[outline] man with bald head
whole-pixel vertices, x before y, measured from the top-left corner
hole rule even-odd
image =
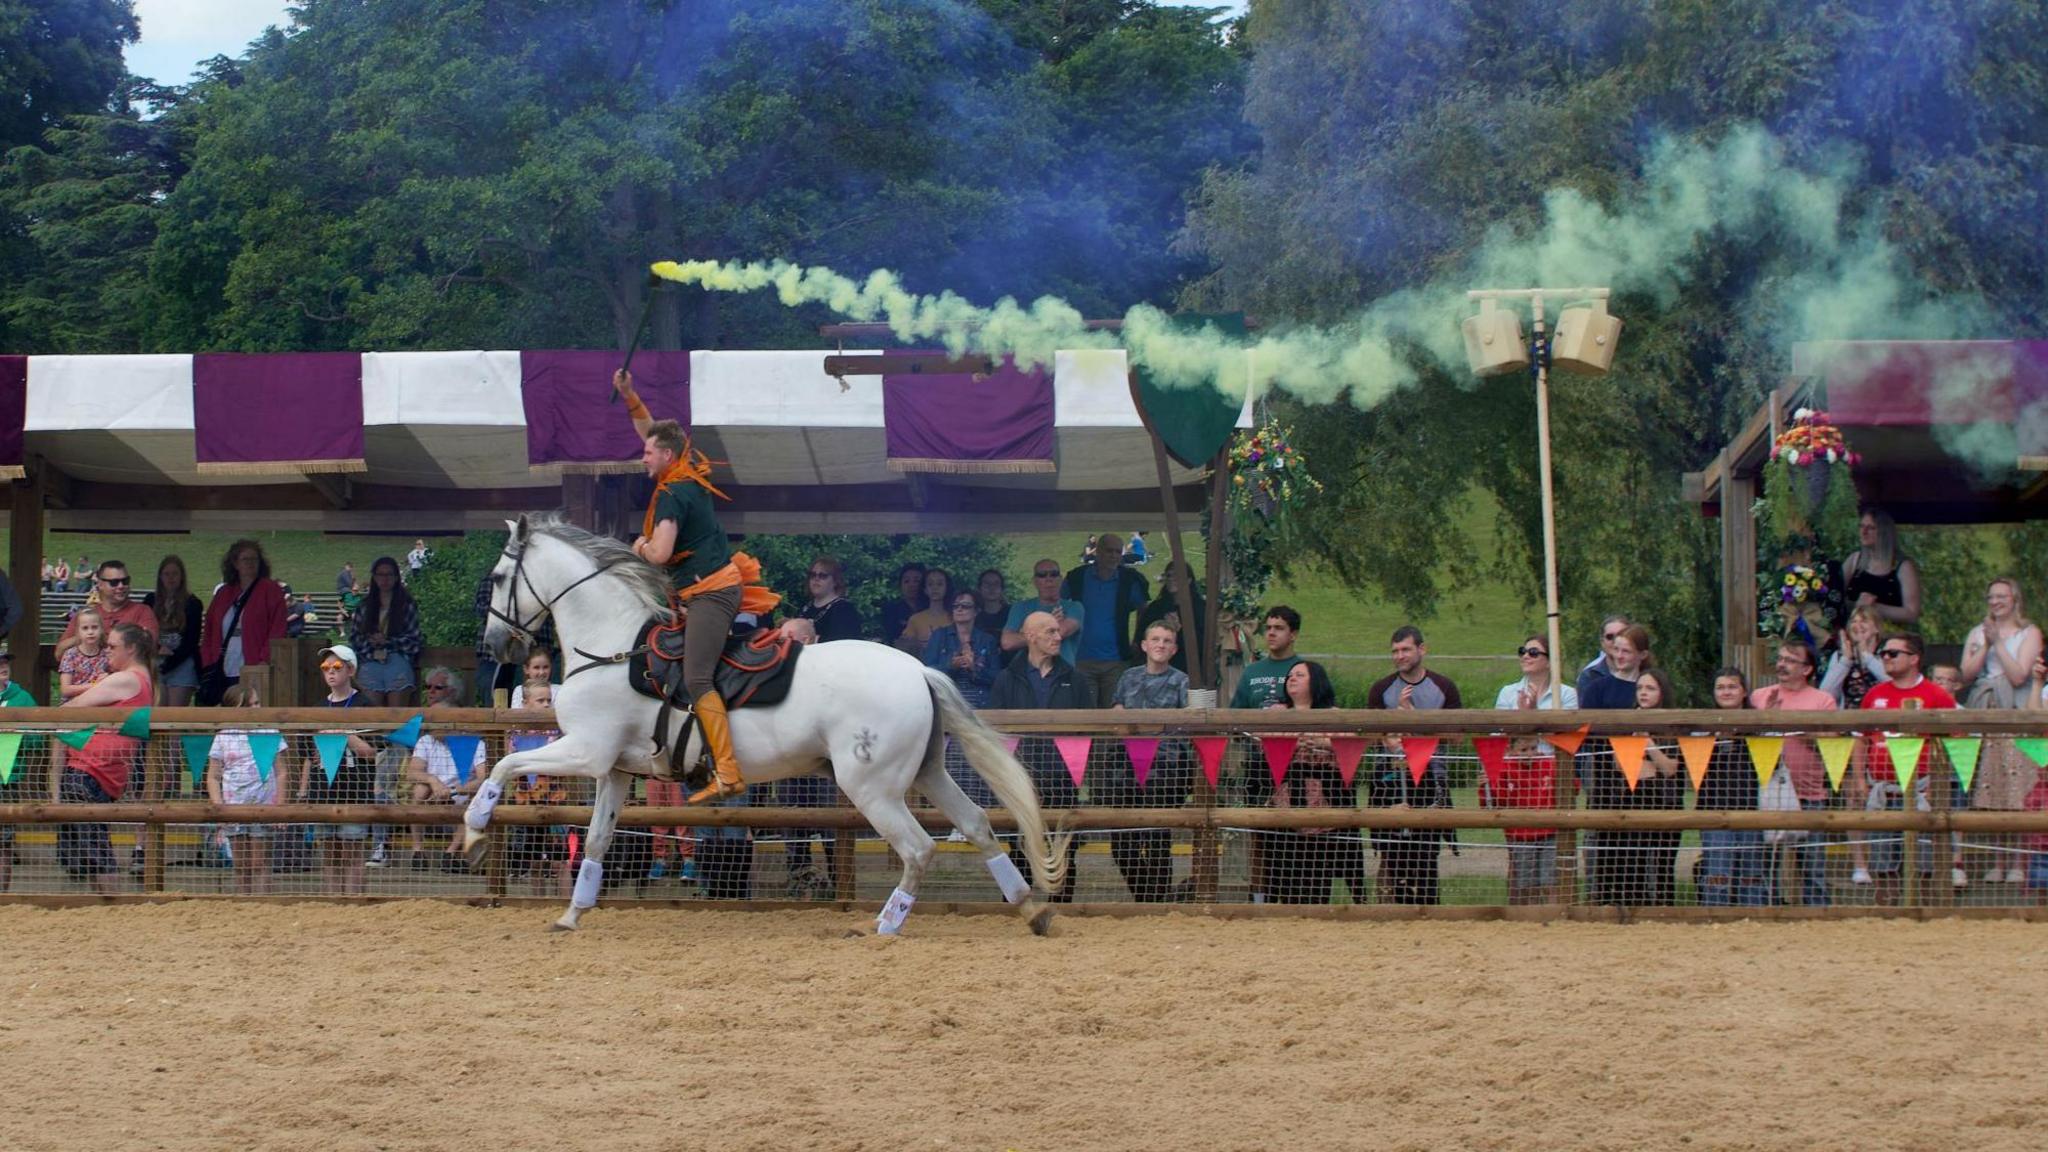
[[[989,709],[1021,710],[1088,709],[1098,707],[1092,684],[1061,656],[1063,629],[1052,613],[1037,611],[1027,614],[1018,630],[1026,641],[1022,654],[999,673],[989,693]],[[1035,736],[1022,739],[1015,753],[1029,773],[1043,807],[1070,808],[1078,802],[1078,791],[1050,738]],[[1072,901],[1076,872],[1076,845],[1069,844],[1067,881],[1054,900]],[[1012,854],[1022,870],[1027,863],[1013,847]]]

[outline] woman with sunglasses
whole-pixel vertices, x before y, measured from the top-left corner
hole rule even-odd
[[[1498,789],[1482,786],[1483,801],[1489,806],[1505,808],[1546,808],[1554,806],[1556,765],[1554,747],[1532,736],[1514,739],[1499,775]],[[1553,899],[1556,880],[1556,831],[1546,828],[1512,828],[1504,830],[1508,854],[1508,903],[1533,904]],[[1503,687],[1496,697],[1496,710],[1575,710],[1580,705],[1576,688],[1556,682],[1545,635],[1528,635],[1516,651],[1522,678]]]
[[[971,706],[978,709],[986,706],[989,689],[1001,667],[998,639],[977,627],[978,599],[975,592],[963,589],[951,594],[949,606],[950,626],[932,632],[923,647],[922,658],[926,666],[947,673]]]
[[[823,555],[811,560],[806,574],[808,601],[796,612],[796,619],[809,622],[810,628],[804,642],[826,642],[863,638],[863,622],[859,610],[846,596],[846,580],[842,563],[835,556]]]

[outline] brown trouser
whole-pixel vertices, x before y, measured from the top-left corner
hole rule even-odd
[[[698,594],[686,602],[688,621],[684,638],[683,675],[689,697],[693,701],[714,690],[714,679],[716,668],[730,634],[741,600],[741,586],[735,586]]]

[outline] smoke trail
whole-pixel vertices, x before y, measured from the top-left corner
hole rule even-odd
[[[1757,295],[1732,305],[1773,341],[1920,338],[1962,335],[1983,325],[1984,308],[1972,298],[1933,299],[1874,220],[1854,220],[1844,207],[1853,172],[1844,159],[1810,172],[1789,164],[1779,141],[1761,128],[1745,128],[1711,144],[1668,138],[1653,148],[1634,191],[1606,206],[1569,189],[1546,195],[1540,225],[1524,234],[1498,227],[1485,237],[1460,274],[1377,300],[1344,324],[1277,331],[1245,344],[1210,331],[1178,331],[1156,307],[1139,306],[1127,311],[1121,336],[1087,330],[1078,311],[1055,297],[980,307],[949,292],[916,295],[885,269],[859,282],[831,270],[786,263],[661,262],[652,271],[668,279],[719,291],[775,290],[784,305],[822,305],[854,321],[884,322],[905,342],[937,342],[956,355],[971,351],[1049,364],[1056,349],[1120,347],[1169,387],[1215,386],[1241,396],[1248,374],[1257,389],[1276,387],[1312,404],[1347,398],[1365,408],[1416,382],[1418,353],[1460,379],[1466,374],[1459,324],[1469,310],[1463,294],[1468,287],[1603,286],[1661,307],[1672,305],[1689,278],[1694,254],[1717,237],[1771,236],[1778,242]]]

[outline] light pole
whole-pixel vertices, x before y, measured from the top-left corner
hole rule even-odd
[[[1528,368],[1535,379],[1545,575],[1546,617],[1554,699],[1562,699],[1556,688],[1568,670],[1562,650],[1547,378],[1553,360],[1563,369],[1591,375],[1603,374],[1610,366],[1622,323],[1605,312],[1609,288],[1469,290],[1467,299],[1480,301],[1480,312],[1463,323],[1469,365],[1477,375],[1490,376]],[[1555,339],[1545,335],[1545,299],[1591,300],[1591,305],[1567,308],[1560,313]],[[1531,308],[1532,336],[1524,346],[1515,312],[1495,309],[1501,300],[1527,300]]]

